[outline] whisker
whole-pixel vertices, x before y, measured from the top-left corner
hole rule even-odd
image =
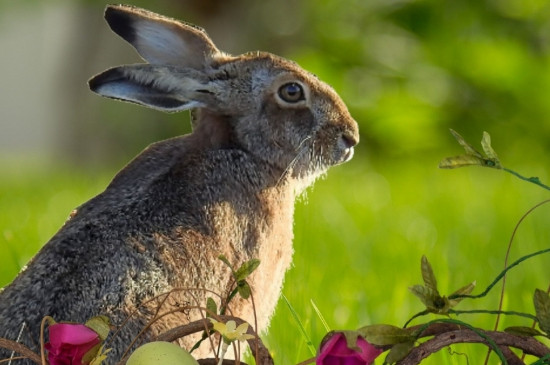
[[[311,136],[306,136],[299,144],[297,148],[296,149],[297,152],[294,158],[293,158],[285,169],[282,173],[277,182],[276,186],[280,186],[280,185],[289,172],[296,164],[301,156],[308,150],[308,146],[306,144],[304,147],[304,143],[311,139]]]
[[[305,137],[300,143],[297,147],[296,150],[299,150],[305,142],[311,139],[312,137],[313,136],[309,135]],[[315,142],[316,141],[313,141],[313,145]]]
[[[307,147],[303,147],[303,148],[299,150],[295,157],[292,159],[279,178],[277,184],[277,186],[279,186],[290,171],[296,164],[303,153],[307,151]]]
[[[26,326],[26,322],[23,322],[21,326],[21,328],[17,337],[16,342],[18,342],[18,344],[21,340],[23,332]],[[8,364],[9,365],[11,365],[13,359],[15,354],[15,351],[12,351],[12,352],[9,359]]]

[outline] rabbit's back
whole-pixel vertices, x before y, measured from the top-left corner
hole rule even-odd
[[[38,326],[43,315],[52,315],[55,319],[82,322],[95,315],[105,314],[120,328],[114,341],[111,359],[118,360],[124,349],[157,312],[159,304],[178,313],[154,322],[145,334],[149,337],[202,315],[191,307],[205,307],[207,295],[227,297],[232,271],[217,257],[223,254],[235,268],[252,258],[260,259],[261,265],[248,279],[253,292],[259,332],[266,328],[279,296],[285,272],[290,265],[292,253],[292,229],[295,198],[331,167],[349,161],[359,138],[358,127],[343,102],[332,88],[291,61],[266,53],[252,53],[234,57],[219,51],[203,31],[172,19],[129,6],[117,5],[107,7],[106,18],[113,30],[132,45],[148,63],[114,67],[92,78],[89,83],[91,89],[102,96],[123,100],[170,112],[193,109],[193,133],[153,144],[121,171],[103,193],[79,207],[74,215],[34,258],[27,267],[0,295],[0,335],[15,339],[23,322],[28,328],[22,342],[29,345],[38,338]],[[251,303],[236,299],[230,308],[235,315],[255,324]],[[167,292],[176,293],[168,300],[150,300]]]
[[[190,296],[180,295],[180,303],[205,304],[205,288],[225,296],[231,272],[217,257],[223,253],[235,266],[251,258],[259,258],[263,263],[250,280],[255,293],[275,293],[257,298],[260,327],[267,326],[268,316],[260,313],[271,313],[277,299],[282,278],[291,258],[291,227],[293,196],[283,197],[274,172],[264,171],[266,167],[246,152],[236,149],[200,151],[190,148],[182,151],[188,140],[182,137],[152,145],[117,175],[106,191],[79,207],[74,215],[43,248],[20,275],[0,295],[0,326],[6,338],[16,338],[22,323],[26,324],[30,337],[37,340],[39,324],[43,316],[48,315],[56,319],[83,322],[95,315],[102,314],[109,316],[115,325],[119,325],[148,299],[176,288],[196,288]],[[118,335],[120,345],[113,353],[114,358],[136,333],[136,328],[145,326],[146,320],[138,314]],[[182,316],[159,321],[152,327],[154,333],[182,324]],[[252,311],[244,305],[234,313],[253,321]],[[159,168],[147,176],[135,176],[135,172],[154,166]],[[266,185],[265,173],[274,175],[271,184]],[[132,189],[129,183],[133,178],[136,188]]]

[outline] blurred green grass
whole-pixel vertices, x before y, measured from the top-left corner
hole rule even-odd
[[[549,2],[539,1],[442,2],[438,1],[346,1],[329,0],[320,2],[232,2],[231,8],[239,15],[238,29],[225,30],[234,19],[214,19],[233,40],[241,39],[242,51],[255,47],[286,55],[334,86],[360,124],[362,141],[352,162],[334,169],[299,201],[296,208],[294,265],[287,275],[284,292],[317,344],[326,332],[309,304],[313,299],[332,328],[353,328],[377,322],[401,325],[423,306],[406,288],[421,282],[420,259],[424,253],[433,265],[443,295],[476,279],[479,293],[502,270],[508,241],[517,221],[532,206],[548,197],[548,192],[499,171],[478,168],[444,171],[436,169],[439,159],[462,152],[447,131],[450,126],[472,142],[480,139],[482,128],[491,133],[495,147],[505,165],[529,176],[534,175],[550,183],[547,167],[549,122],[550,52]],[[58,230],[72,209],[103,190],[117,170],[114,166],[96,169],[80,166],[0,161],[0,286],[7,284],[40,247]],[[81,148],[58,150],[75,161],[112,161],[149,138],[159,139],[149,132],[161,125],[171,137],[182,124],[157,122],[168,117],[112,102],[84,108],[82,102],[62,102],[69,127],[77,120],[87,138],[79,141]],[[533,288],[548,288],[550,270],[546,255],[523,264],[509,272],[504,309],[532,312]],[[287,307],[280,302],[266,338],[278,364],[294,364],[310,356]],[[511,260],[549,246],[548,206],[543,206],[523,222],[511,251]],[[430,364],[479,364],[487,351],[480,345],[453,346],[453,355],[444,350],[424,362]],[[65,90],[74,100],[90,71],[83,71],[87,62],[69,57],[63,65],[64,71],[77,64],[77,86],[67,90],[66,77],[57,78],[65,83],[47,86],[53,90]],[[138,0],[134,4],[189,21],[189,4],[162,4]],[[485,299],[462,302],[459,309],[495,309],[498,304],[498,285]],[[104,52],[104,43],[78,42],[64,54],[83,55]],[[492,328],[494,317],[473,315],[459,317],[479,327]],[[141,115],[140,133],[127,133],[127,120],[137,123]],[[529,324],[518,318],[504,318],[500,325]],[[203,17],[220,16],[223,12],[208,11]],[[87,34],[95,34],[94,28],[85,28]],[[93,73],[104,66],[93,65]],[[93,12],[101,14],[103,4]],[[5,87],[11,93],[16,87]]]
[[[368,149],[359,147],[357,157],[348,164],[333,169],[300,199],[296,208],[293,268],[288,271],[283,291],[302,320],[316,346],[326,332],[310,303],[314,301],[332,329],[351,329],[374,323],[402,325],[414,314],[422,310],[422,304],[407,290],[409,286],[421,283],[420,257],[426,255],[434,267],[441,294],[447,294],[472,281],[477,280],[477,292],[483,290],[502,269],[508,241],[516,223],[529,208],[548,197],[547,192],[501,171],[473,167],[452,171],[436,169],[441,155],[410,155],[366,156]],[[0,286],[7,284],[28,260],[60,227],[72,209],[103,190],[117,170],[96,171],[64,166],[12,164],[3,164],[4,175],[0,183]],[[543,256],[531,260],[511,271],[507,281],[504,309],[533,313],[532,296],[535,288],[545,289],[549,285],[550,271],[547,257]],[[280,301],[265,339],[278,364],[298,363],[311,356],[287,306]],[[549,241],[548,217],[550,206],[543,206],[526,219],[519,230],[511,251],[511,260],[546,247]],[[485,298],[461,303],[459,309],[497,309],[500,285]],[[466,352],[471,363],[481,363],[486,351],[482,345],[453,346],[453,353]],[[428,364],[465,364],[464,356],[441,351],[424,362]],[[487,315],[463,315],[458,318],[486,329],[493,328],[495,317]],[[501,329],[510,325],[531,325],[522,319],[506,317],[501,322]],[[544,171],[541,165],[523,163],[520,169],[524,173]],[[433,318],[419,318],[415,323]]]
[[[294,268],[288,273],[284,292],[306,323],[315,343],[319,343],[325,332],[309,301],[315,302],[332,328],[356,328],[366,324],[383,323],[402,325],[414,314],[424,309],[421,304],[406,288],[421,283],[420,258],[424,253],[433,265],[441,294],[448,294],[476,279],[480,293],[503,268],[506,248],[515,224],[532,205],[548,197],[548,193],[496,170],[476,168],[447,171],[437,169],[437,158],[386,160],[372,166],[351,163],[335,170],[326,181],[320,181],[307,198],[308,204],[298,206],[295,226],[296,230]],[[504,309],[533,312],[532,295],[536,287],[545,289],[549,283],[548,258],[543,256],[512,270],[508,278]],[[511,251],[512,260],[549,246],[548,215],[550,208],[543,206],[522,224]],[[287,334],[298,332],[290,317],[288,309],[279,305],[268,339],[276,354],[284,359],[281,363],[295,363],[309,355],[304,347],[299,354],[287,350],[296,346],[295,339]],[[497,309],[500,285],[485,298],[461,303],[459,309]],[[428,364],[464,364],[463,356],[449,356],[445,350],[427,360]],[[459,318],[480,327],[492,329],[495,318],[487,315],[464,315]],[[486,351],[482,346],[472,345],[453,350],[469,353],[471,363],[480,363]],[[500,328],[511,325],[531,325],[516,318],[504,318]]]
[[[60,228],[71,212],[75,208],[103,190],[114,174],[116,170],[101,171],[87,170],[65,165],[61,166],[29,161],[11,162],[1,161],[2,177],[0,181],[0,253],[0,287],[9,283],[28,261]]]

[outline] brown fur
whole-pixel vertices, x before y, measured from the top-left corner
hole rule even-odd
[[[0,336],[15,339],[23,322],[30,329],[22,341],[29,345],[38,338],[38,325],[45,314],[60,320],[83,322],[94,315],[105,314],[120,328],[113,340],[110,361],[118,360],[131,341],[155,316],[170,311],[178,312],[156,321],[145,333],[147,338],[173,327],[205,315],[192,307],[205,307],[207,297],[215,298],[219,306],[228,293],[232,279],[230,270],[217,256],[224,254],[235,269],[252,258],[261,259],[261,264],[248,280],[255,298],[258,332],[266,329],[278,299],[286,270],[291,265],[294,200],[330,167],[348,161],[359,139],[358,126],[334,90],[292,62],[271,54],[258,52],[234,57],[220,51],[201,29],[140,9],[121,5],[107,7],[106,19],[114,31],[130,43],[148,63],[115,67],[90,79],[90,88],[101,95],[171,112],[193,109],[193,133],[152,144],[119,172],[104,192],[81,206],[12,283],[0,293]],[[254,324],[256,320],[250,302],[236,298],[229,307],[232,313]],[[201,355],[211,353],[210,346],[202,346]],[[187,348],[194,341],[183,341]],[[168,298],[162,293],[173,292]]]

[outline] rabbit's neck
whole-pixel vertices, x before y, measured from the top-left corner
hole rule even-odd
[[[223,253],[236,269],[244,262],[254,258],[260,259],[261,264],[248,280],[254,294],[259,330],[265,329],[279,297],[285,273],[290,265],[293,251],[292,246],[292,225],[294,206],[294,193],[287,187],[280,186],[261,191],[254,196],[246,197],[238,206],[227,201],[219,202],[208,207],[205,215],[210,218],[208,233],[177,227],[170,236],[156,235],[156,239],[163,264],[171,267],[174,274],[171,281],[172,287],[181,287],[207,289],[226,297],[229,290],[228,286],[231,281],[231,271],[217,256]],[[254,323],[254,317],[251,303],[236,299],[233,306],[233,314]],[[192,296],[200,302],[194,304],[205,306],[205,293],[199,290]],[[174,325],[170,323],[159,323],[159,332]],[[192,298],[188,296],[179,302],[191,302]]]
[[[161,271],[154,279],[137,275],[127,294],[126,312],[130,313],[142,300],[177,288],[195,288],[191,291],[184,290],[173,300],[165,302],[168,307],[174,303],[188,304],[205,307],[208,289],[226,298],[231,280],[231,270],[217,257],[223,253],[235,268],[253,258],[259,259],[261,264],[248,280],[254,294],[259,330],[266,328],[279,296],[285,273],[291,264],[293,215],[296,190],[291,178],[279,179],[280,174],[243,151],[237,150],[219,150],[201,154],[200,158],[195,158],[192,153],[185,155],[187,166],[196,162],[198,175],[189,175],[187,169],[180,169],[174,164],[165,171],[166,178],[150,179],[158,185],[151,185],[143,198],[132,196],[128,204],[142,204],[146,206],[136,212],[151,212],[149,204],[163,208],[151,217],[155,223],[140,235],[132,238],[143,247],[138,257],[150,268],[141,270],[147,272]],[[251,323],[255,323],[251,302],[235,299],[232,303],[233,314],[242,317]],[[170,315],[156,322],[152,328],[155,334],[186,322],[186,315],[182,313],[181,318]],[[170,195],[163,197],[161,205],[155,194],[157,190],[165,192],[170,191]],[[200,318],[199,311],[195,310],[190,313],[191,320]],[[224,175],[220,175],[218,171],[229,171]],[[147,221],[139,216],[135,221]],[[156,310],[154,302],[152,312]]]

